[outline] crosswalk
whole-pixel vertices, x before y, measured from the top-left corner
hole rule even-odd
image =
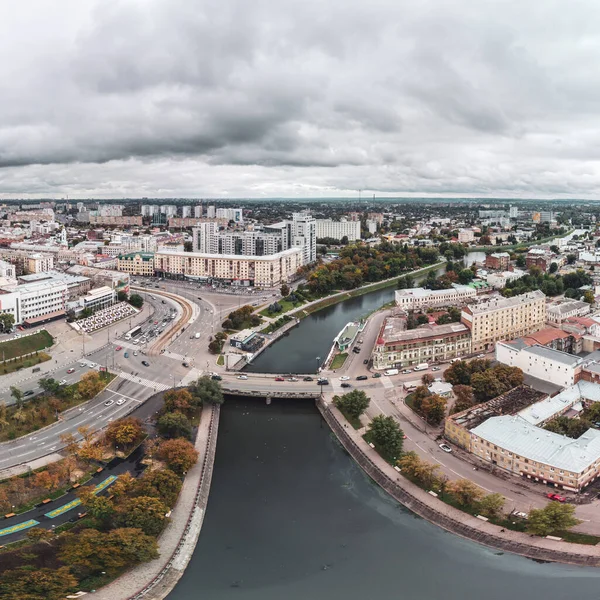
[[[394,388],[394,385],[390,378],[386,376],[381,376],[380,380],[382,384],[385,388],[390,389]]]
[[[130,374],[123,371],[119,373],[119,377],[124,379],[155,390],[156,391],[165,391],[171,388],[171,386],[167,384],[156,382],[142,377],[136,376]]]
[[[180,354],[172,352],[171,352],[167,350],[163,353],[163,356],[179,361],[185,361],[186,357]]]

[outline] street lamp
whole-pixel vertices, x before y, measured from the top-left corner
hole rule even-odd
[[[314,359],[317,361],[317,374],[320,370],[320,364],[321,358],[322,357],[318,356]]]

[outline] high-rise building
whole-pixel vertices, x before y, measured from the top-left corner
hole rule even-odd
[[[293,213],[292,218],[292,232],[291,247],[301,247],[303,251],[304,264],[309,264],[316,261],[316,221],[308,211],[298,213]]]
[[[207,218],[215,218],[216,216],[216,210],[214,205],[209,205],[207,208]]]
[[[199,204],[194,207],[194,217],[197,218],[201,218],[203,215],[203,207],[201,201]]]
[[[191,211],[192,207],[188,205],[184,205],[183,207],[182,205],[182,218],[190,217],[191,215]]]
[[[161,205],[160,207],[160,211],[161,213],[166,215],[167,217],[176,216],[177,212],[177,206],[175,205]]]
[[[158,213],[160,208],[158,205],[142,205],[141,208],[141,213],[142,217],[151,217]]]
[[[219,245],[217,236],[218,234],[218,227],[216,223],[212,222],[206,222],[200,223],[192,229],[192,237],[193,251],[196,252],[211,254],[218,254]]]
[[[350,241],[354,241],[360,239],[361,235],[361,221],[348,221],[344,220],[340,221],[334,221],[330,219],[318,219],[315,221],[316,227],[316,239],[331,238],[339,241],[340,240],[345,237]]]
[[[236,223],[243,223],[243,208],[217,208],[216,211],[216,218],[220,219],[224,219],[228,221],[232,221]]]

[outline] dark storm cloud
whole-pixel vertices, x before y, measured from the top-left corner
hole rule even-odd
[[[590,0],[566,8],[562,2],[506,1],[497,3],[385,0],[277,0],[111,0],[52,4],[39,0],[0,5],[0,52],[9,59],[0,62],[0,194],[124,196],[197,195],[223,196],[344,194],[360,189],[381,193],[442,193],[498,195],[594,195],[600,183],[600,5]]]

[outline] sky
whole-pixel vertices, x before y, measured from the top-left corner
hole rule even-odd
[[[387,196],[437,196],[597,199],[600,188],[600,2],[594,0],[571,2],[548,0],[197,0],[21,0],[0,5],[0,198],[59,198],[186,197],[195,198],[294,197]]]

